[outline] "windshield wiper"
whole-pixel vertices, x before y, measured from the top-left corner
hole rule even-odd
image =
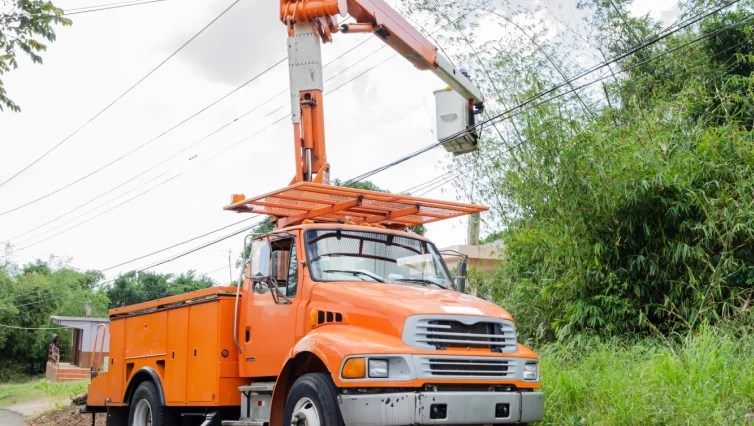
[[[363,275],[373,279],[373,280],[384,283],[385,280],[378,276],[369,273],[364,271],[354,270],[334,270],[325,270],[322,272],[329,273],[344,273],[354,275],[354,276]]]
[[[441,288],[446,289],[446,287],[440,284],[433,281],[424,279],[406,278],[399,278],[401,279],[396,279],[396,281],[401,282],[413,283],[427,285],[435,285]]]

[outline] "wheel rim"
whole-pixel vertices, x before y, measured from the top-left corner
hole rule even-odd
[[[152,426],[152,410],[150,405],[148,401],[142,398],[137,404],[134,411],[134,419],[133,426]]]
[[[291,420],[291,426],[320,426],[320,418],[315,403],[310,399],[305,397],[298,400],[294,408]]]

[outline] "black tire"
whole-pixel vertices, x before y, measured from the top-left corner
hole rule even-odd
[[[151,418],[151,426],[172,426],[172,422],[168,415],[168,409],[161,404],[158,392],[156,386],[150,381],[145,381],[138,386],[131,399],[129,404],[128,421],[128,426],[143,426],[147,417]]]
[[[295,381],[287,396],[285,407],[284,425],[296,425],[293,421],[294,414],[294,410],[299,403],[313,404],[314,409],[318,415],[320,425],[327,426],[342,426],[344,425],[337,401],[337,391],[331,378],[328,374],[320,373],[310,373],[302,376]]]

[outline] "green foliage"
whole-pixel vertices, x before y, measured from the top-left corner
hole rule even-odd
[[[174,295],[209,287],[214,283],[207,277],[197,277],[193,271],[179,275],[147,273],[131,273],[120,277],[109,287],[102,288],[97,285],[104,277],[99,271],[78,271],[66,266],[52,266],[46,262],[38,260],[19,268],[11,264],[0,266],[0,351],[3,355],[0,364],[0,382],[15,382],[24,377],[40,374],[44,371],[53,334],[58,334],[62,359],[66,360],[70,353],[72,334],[70,329],[58,327],[52,323],[50,316],[86,316],[88,304],[93,317],[108,317],[108,308],[121,306]]]
[[[0,14],[0,76],[18,67],[17,53],[24,52],[35,63],[43,63],[40,54],[46,50],[47,46],[44,41],[53,42],[57,38],[53,28],[55,24],[64,26],[71,25],[71,21],[63,16],[63,10],[56,7],[49,1],[39,0],[4,0],[2,4],[10,9]],[[20,107],[8,97],[2,81],[0,79],[0,112],[7,108],[12,111],[20,112]]]
[[[719,14],[657,43],[618,64],[625,72],[603,82],[599,101],[585,107],[584,97],[564,96],[528,106],[505,124],[506,131],[488,132],[483,141],[477,180],[458,185],[493,207],[486,221],[492,238],[505,242],[505,264],[493,274],[475,274],[469,283],[479,294],[504,306],[518,319],[521,336],[534,344],[583,335],[619,336],[669,334],[683,335],[705,323],[734,320],[749,313],[754,293],[754,138],[751,132],[754,121],[754,23],[743,20],[753,10],[750,2],[731,12]],[[597,0],[583,3],[592,11],[588,22],[605,57],[614,56],[659,29],[648,17],[632,18],[625,12],[626,1]],[[517,85],[511,97],[523,100],[554,84],[552,74],[535,58],[517,54],[494,61],[493,77],[503,69],[511,74],[507,80]],[[526,142],[515,147],[503,134]]]
[[[91,303],[93,316],[106,316],[109,301],[104,293],[94,288],[95,283],[101,279],[101,273],[92,271],[82,272],[66,267],[52,268],[46,263],[39,260],[20,268],[18,273],[12,274],[7,271],[18,269],[6,266],[0,268],[0,341],[0,351],[2,351],[4,368],[0,370],[0,380],[13,380],[18,374],[35,374],[43,372],[48,353],[48,347],[54,333],[59,334],[61,348],[64,355],[68,352],[72,336],[69,329],[56,329],[50,318],[51,315],[70,316],[85,316],[87,303]]]
[[[31,381],[24,383],[0,385],[0,408],[6,407],[21,402],[25,402],[42,398],[47,398],[59,399],[70,398],[85,393],[89,381],[61,382]]]
[[[126,306],[166,297],[185,293],[210,287],[214,284],[212,280],[205,276],[196,276],[194,271],[175,276],[171,274],[160,274],[146,271],[144,272],[131,272],[121,275],[110,285],[105,289],[105,293],[110,301],[110,307],[114,308]]]
[[[632,342],[588,338],[541,348],[542,361],[543,389],[546,394],[545,424],[595,425],[744,425],[745,414],[754,411],[754,357],[750,356],[754,348],[754,334],[739,335],[722,329],[702,327],[699,334],[685,337],[680,344],[667,345],[660,341],[649,339]]]

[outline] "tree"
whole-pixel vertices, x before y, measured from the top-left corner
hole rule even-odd
[[[56,35],[53,28],[56,24],[66,26],[71,25],[71,21],[63,16],[63,10],[56,7],[49,1],[37,0],[0,0],[4,8],[9,10],[0,14],[0,76],[18,67],[17,53],[21,52],[26,53],[33,63],[43,63],[40,54],[46,50],[47,46],[44,41],[52,42],[56,40]],[[6,108],[16,112],[20,111],[20,107],[8,97],[2,80],[0,78],[0,112]]]
[[[213,281],[205,276],[196,276],[195,271],[190,271],[177,276],[170,274],[161,274],[153,272],[146,271],[142,272],[131,272],[121,275],[109,286],[104,290],[110,301],[110,308],[122,307],[185,293],[210,287],[214,285]]]
[[[490,117],[509,110],[482,132],[478,165],[472,157],[458,157],[456,167],[473,168],[474,177],[455,182],[460,191],[492,207],[487,222],[491,237],[505,240],[505,261],[498,271],[479,279],[480,294],[507,308],[517,319],[521,336],[542,342],[588,333],[610,336],[686,333],[705,323],[741,318],[752,311],[754,276],[754,143],[754,28],[749,18],[753,2],[742,2],[651,44],[610,65],[578,82],[581,91],[560,83],[585,71],[585,66],[620,56],[665,27],[648,16],[636,17],[627,12],[629,0],[580,0],[583,17],[584,31],[571,39],[566,31],[559,31],[556,39],[540,36],[547,25],[525,27],[530,37],[516,40],[523,31],[509,22],[538,22],[534,13],[501,10],[493,3],[484,15],[487,23],[500,17],[501,39],[472,42],[443,16],[461,16],[439,0],[407,0],[435,16],[445,48],[457,63],[469,58],[475,80],[482,85]],[[727,2],[688,1],[681,2],[682,22]],[[572,61],[580,53],[595,54],[587,63]],[[475,21],[460,23],[471,34]]]

